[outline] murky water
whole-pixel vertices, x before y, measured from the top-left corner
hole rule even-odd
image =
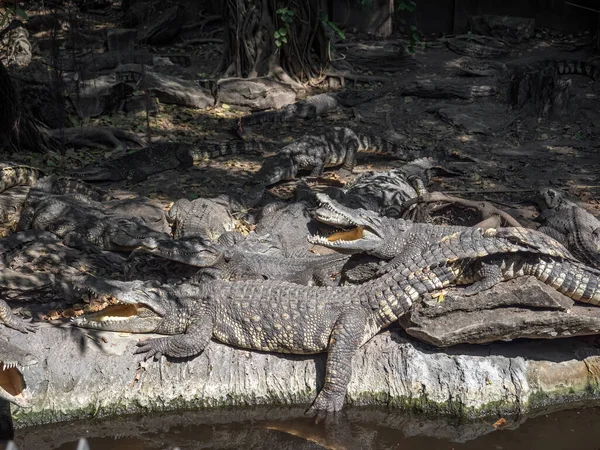
[[[197,413],[172,413],[161,415],[139,416],[100,421],[88,421],[16,430],[15,440],[20,449],[46,449],[75,450],[78,435],[87,438],[91,449],[137,450],[150,449],[256,449],[335,449],[471,450],[555,449],[600,450],[600,407],[556,412],[518,421],[508,420],[501,427],[495,428],[492,420],[459,425],[442,420],[430,420],[398,413],[350,407],[337,419],[317,424],[311,419],[302,416],[302,409],[256,409],[226,410]]]

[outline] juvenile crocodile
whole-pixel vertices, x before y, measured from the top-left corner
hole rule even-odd
[[[163,355],[176,358],[191,357],[202,353],[212,338],[237,347],[283,353],[303,354],[328,353],[324,385],[312,406],[311,411],[336,411],[342,408],[346,389],[351,377],[353,356],[358,348],[405,313],[426,293],[457,283],[471,283],[477,275],[479,281],[467,292],[471,294],[504,280],[527,275],[532,275],[573,299],[600,305],[599,271],[589,268],[574,260],[560,244],[540,232],[519,228],[506,228],[497,230],[469,229],[443,239],[422,254],[419,262],[388,273],[363,285],[338,287],[308,287],[273,281],[228,282],[217,280],[196,284],[188,283],[172,286],[151,282],[120,282],[87,277],[86,285],[96,292],[110,295],[131,306],[127,315],[121,307],[119,320],[112,320],[110,309],[93,316],[82,316],[72,320],[76,326],[116,331],[149,332],[175,335],[141,342],[136,353],[144,354],[146,359]]]
[[[0,162],[0,193],[12,187],[19,186],[29,186],[34,185],[40,175],[39,169],[25,165],[8,162]]]
[[[149,175],[173,169],[185,169],[191,167],[195,161],[233,154],[259,154],[272,149],[269,144],[253,141],[242,141],[214,142],[199,140],[192,144],[178,143],[165,143],[155,144],[147,149],[139,150],[109,161],[99,165],[90,165],[70,172],[71,176],[88,181],[116,181],[131,180],[135,182],[144,181]]]
[[[151,237],[158,239],[168,237],[165,233],[157,232],[137,221],[108,215],[91,205],[86,205],[69,196],[50,196],[27,205],[17,226],[18,232],[30,229],[50,231],[63,239],[66,245],[93,252],[97,252],[101,249],[119,251],[130,251],[139,246],[144,239]]]
[[[220,278],[229,281],[259,279],[287,281],[292,283],[304,285],[317,285],[321,286],[339,284],[334,282],[338,278],[344,263],[349,259],[349,255],[335,254],[318,256],[286,258],[242,250],[236,245],[231,246],[223,245],[202,239],[193,238],[187,239],[159,241],[152,239],[145,240],[139,250],[173,261],[202,268],[211,268],[218,269]]]
[[[410,160],[426,156],[431,156],[434,151],[416,148],[409,144],[403,145],[385,140],[378,136],[355,132],[349,128],[333,127],[318,135],[307,135],[281,149],[278,153],[265,159],[263,164],[255,176],[254,183],[268,186],[287,179],[293,179],[302,170],[310,170],[310,176],[316,176],[321,175],[325,168],[341,166],[340,172],[347,175],[353,171],[356,161],[357,152],[369,150],[382,153],[402,159]]]
[[[372,210],[382,215],[399,218],[404,210],[403,204],[407,201],[427,192],[426,186],[430,183],[431,176],[437,173],[452,175],[456,174],[444,168],[431,158],[421,158],[408,163],[400,168],[382,172],[371,171],[363,173],[343,189],[334,188],[328,189],[326,193],[341,204],[351,208],[360,208]]]
[[[243,117],[238,120],[237,131],[239,135],[243,135],[248,127],[266,123],[279,123],[303,120],[311,120],[343,107],[353,107],[372,100],[385,94],[386,90],[363,93],[348,91],[337,93],[324,93],[311,96],[305,99],[286,106],[278,110],[256,112],[248,116]]]
[[[25,380],[22,372],[26,367],[37,364],[37,360],[28,352],[10,343],[4,337],[0,337],[0,399],[5,400],[21,407],[27,407],[29,403],[28,392],[27,394]]]
[[[542,225],[538,230],[547,234],[562,243],[579,259],[587,265],[600,269],[600,221],[591,214],[568,199],[565,194],[557,190],[548,188],[540,190],[537,198],[541,211],[539,218]]]

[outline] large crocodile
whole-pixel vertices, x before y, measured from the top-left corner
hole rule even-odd
[[[310,176],[321,175],[326,167],[340,167],[341,173],[348,174],[353,171],[356,161],[357,151],[370,151],[382,153],[402,159],[410,160],[432,155],[435,151],[417,148],[409,144],[402,144],[386,140],[378,136],[366,133],[359,133],[344,127],[333,127],[318,135],[306,135],[283,148],[274,155],[267,158],[257,173],[253,182],[256,184],[269,186],[283,180],[295,178],[301,170],[310,170]]]
[[[287,258],[243,250],[236,245],[230,246],[196,238],[190,239],[168,240],[159,241],[152,239],[145,240],[139,249],[160,257],[173,261],[202,268],[211,268],[218,269],[220,278],[228,281],[258,279],[279,280],[304,285],[334,285],[336,280],[349,256],[338,253],[334,254],[308,257],[299,257]]]
[[[405,313],[426,293],[457,283],[472,283],[468,293],[473,294],[503,280],[528,275],[532,275],[573,299],[600,305],[599,271],[587,267],[575,260],[563,246],[542,233],[521,228],[505,228],[496,230],[469,229],[446,237],[423,252],[419,261],[388,273],[363,285],[338,287],[306,287],[283,282],[264,281],[227,282],[218,280],[169,286],[154,282],[123,282],[87,277],[86,285],[95,292],[110,295],[131,306],[118,309],[113,320],[111,311],[104,310],[101,314],[74,318],[73,323],[78,326],[116,331],[149,332],[174,335],[140,342],[138,350],[146,359],[163,355],[176,358],[191,357],[202,353],[212,338],[237,347],[283,353],[303,354],[328,353],[323,387],[311,407],[311,411],[338,411],[343,406],[346,389],[351,377],[353,356],[358,348]]]
[[[71,176],[88,181],[114,181],[131,180],[135,182],[143,181],[150,175],[172,169],[183,169],[191,167],[195,161],[233,154],[259,154],[271,149],[269,144],[253,141],[242,141],[214,142],[199,140],[192,144],[178,143],[164,143],[156,144],[149,148],[133,152],[98,165],[90,165],[70,172]]]
[[[542,225],[538,230],[550,235],[564,245],[577,257],[586,264],[596,268],[600,268],[600,221],[587,211],[568,199],[564,193],[550,188],[540,190],[537,198],[541,211],[539,218]]]

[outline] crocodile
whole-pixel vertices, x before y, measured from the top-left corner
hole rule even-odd
[[[193,166],[194,162],[206,159],[233,154],[260,154],[271,150],[270,144],[256,141],[230,141],[224,142],[199,140],[191,144],[181,143],[158,143],[146,149],[136,151],[103,163],[99,165],[90,165],[71,171],[68,175],[87,181],[118,181],[131,180],[136,183],[142,181],[153,174],[173,169],[185,169]]]
[[[142,240],[149,237],[153,237],[159,239],[167,237],[166,233],[157,232],[135,220],[127,219],[109,215],[96,208],[92,205],[88,205],[66,195],[62,196],[57,195],[44,198],[27,205],[21,216],[17,228],[18,232],[30,229],[50,231],[63,239],[66,245],[97,253],[99,250],[130,251],[139,246]]]
[[[256,112],[250,115],[238,119],[236,131],[242,137],[248,127],[268,123],[279,123],[314,119],[318,117],[324,116],[333,111],[345,107],[353,107],[367,102],[386,94],[387,90],[372,92],[361,92],[345,91],[337,93],[323,93],[311,96],[305,99],[286,106],[278,110]]]
[[[356,161],[356,152],[369,150],[386,154],[402,159],[413,159],[432,155],[435,151],[416,148],[408,144],[393,143],[375,135],[355,132],[349,128],[341,127],[333,127],[318,135],[307,135],[286,146],[274,155],[267,158],[255,176],[253,183],[268,186],[287,179],[293,179],[302,170],[310,170],[310,176],[316,176],[321,175],[325,168],[341,166],[340,173],[346,176],[353,171]]]
[[[22,372],[28,367],[37,364],[38,362],[33,355],[19,347],[12,344],[3,337],[0,337],[0,400],[5,400],[18,406],[23,407],[27,407],[30,401],[26,386],[25,379]]]
[[[344,229],[328,236],[314,235],[308,237],[309,242],[338,250],[354,252],[364,252],[385,260],[400,259],[407,261],[418,257],[423,250],[448,235],[466,230],[465,226],[453,226],[437,225],[426,223],[417,223],[407,220],[382,216],[371,210],[349,208],[332,199],[324,193],[316,193],[320,206],[314,214],[317,221]]]
[[[430,183],[431,176],[437,174],[455,175],[456,173],[446,169],[431,158],[421,158],[411,162],[400,168],[382,172],[371,171],[363,173],[343,189],[335,188],[327,188],[326,193],[338,202],[350,208],[360,208],[372,210],[382,215],[393,217],[400,217],[404,210],[403,206],[405,202],[427,192],[426,186]]]
[[[231,281],[257,279],[280,280],[303,285],[328,285],[339,284],[335,282],[349,256],[337,253],[319,256],[287,258],[242,250],[237,245],[229,246],[202,239],[186,239],[159,241],[152,239],[146,239],[138,250],[144,251],[169,260],[203,268],[211,267],[218,270],[221,279]]]
[[[186,199],[177,200],[171,207],[167,214],[167,220],[173,225],[173,235],[175,239],[195,236],[213,240],[217,240],[221,234],[235,229],[236,222],[232,215],[229,197],[224,194],[214,198],[199,198],[191,201]]]
[[[9,162],[0,162],[0,193],[12,187],[19,186],[29,186],[34,185],[41,173],[40,170],[30,166]]]
[[[600,221],[587,211],[568,199],[564,193],[554,189],[547,188],[539,191],[537,198],[541,211],[539,218],[542,225],[538,230],[549,235],[563,244],[578,258],[587,265],[600,269],[600,249],[599,245],[600,229]]]
[[[18,219],[25,203],[28,194],[31,188],[28,186],[16,186],[6,190],[0,194],[0,224],[2,224],[12,220],[18,221]]]
[[[174,335],[141,341],[136,351],[146,359],[162,357],[187,358],[202,353],[212,338],[236,347],[281,353],[304,354],[328,353],[325,371],[325,381],[309,411],[318,413],[339,411],[343,406],[346,389],[351,377],[353,356],[359,347],[410,310],[424,294],[454,284],[469,284],[468,296],[502,281],[530,274],[573,299],[600,305],[600,272],[576,261],[562,245],[542,233],[522,228],[482,229],[473,228],[449,236],[432,245],[417,261],[361,285],[337,287],[311,287],[270,280],[230,282],[216,280],[175,285],[161,285],[157,282],[121,282],[88,276],[85,283],[92,291],[112,296],[128,306],[115,310],[104,310],[95,315],[84,315],[71,320],[74,325],[87,328],[140,333],[147,332]]]

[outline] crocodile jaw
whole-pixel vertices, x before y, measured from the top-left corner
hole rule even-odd
[[[26,393],[26,386],[24,377],[21,371],[22,367],[15,363],[8,363],[2,362],[0,365],[0,398],[8,401],[21,407],[29,407],[29,399]]]
[[[309,243],[321,245],[331,248],[364,251],[374,250],[382,244],[385,235],[375,222],[378,220],[377,215],[373,212],[361,209],[353,209],[345,207],[336,202],[323,193],[317,193],[316,196],[321,206],[315,213],[315,218],[319,221],[334,226],[351,227],[351,230],[335,233],[329,236],[308,236]]]
[[[164,318],[142,305],[130,304],[119,304],[115,305],[111,305],[98,312],[90,313],[70,319],[75,326],[86,328],[108,331],[138,333],[151,333],[155,331],[163,320]]]

